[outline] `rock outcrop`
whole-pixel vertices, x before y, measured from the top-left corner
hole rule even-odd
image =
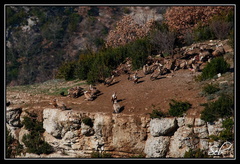
[[[63,110],[47,108],[43,110],[43,127],[45,131],[43,135],[45,141],[49,143],[54,148],[55,152],[48,155],[43,154],[39,155],[28,153],[17,157],[37,157],[41,158],[62,157],[72,158],[87,157],[91,157],[91,153],[101,150],[112,155],[112,157],[121,157],[119,158],[143,155],[147,158],[179,158],[184,157],[185,152],[190,150],[199,148],[207,152],[209,151],[211,146],[218,144],[219,147],[220,142],[209,140],[209,135],[216,135],[223,130],[222,125],[223,119],[220,119],[212,124],[206,122],[198,118],[187,117],[157,118],[152,119],[147,115],[139,115],[99,113],[86,113],[76,110]],[[15,109],[7,109],[7,126],[10,130],[12,134],[19,132],[14,137],[19,140],[21,144],[24,144],[20,141],[23,135],[28,133],[27,130],[20,126],[20,118],[24,116],[24,112],[17,108]],[[228,157],[233,157],[233,148],[228,153]]]
[[[19,107],[15,108],[7,107],[6,110],[6,121],[10,126],[15,127],[20,127],[21,125],[20,120],[20,116],[22,112],[22,108],[17,108]]]
[[[177,123],[176,118],[163,118],[161,119],[152,119],[150,122],[150,132],[153,137],[163,136],[167,136],[174,132],[174,129],[175,131],[177,127]]]

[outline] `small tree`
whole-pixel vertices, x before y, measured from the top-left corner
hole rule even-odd
[[[64,78],[66,80],[71,80],[75,78],[75,74],[76,62],[68,62],[63,64],[59,67],[58,71],[57,78]]]
[[[205,68],[202,70],[201,79],[204,80],[211,78],[212,78],[219,73],[223,73],[227,72],[230,66],[224,59],[223,57],[216,57],[218,58],[214,58],[211,62],[207,64]]]
[[[229,117],[232,116],[234,107],[234,101],[233,97],[229,95],[223,94],[215,101],[204,104],[202,105],[206,107],[204,109],[201,113],[201,119],[207,122],[211,122],[215,121],[219,118]]]
[[[42,154],[49,154],[53,152],[53,147],[47,143],[47,142],[42,139],[42,134],[45,130],[42,126],[42,122],[37,121],[36,119],[32,119],[32,118],[26,116],[22,122],[26,129],[30,131],[30,133],[23,136],[22,141],[25,145],[27,148],[27,152],[31,153]]]
[[[173,102],[168,104],[170,105],[169,114],[172,116],[178,117],[179,116],[181,117],[185,111],[186,112],[190,107],[191,109],[192,104],[188,103],[190,102],[184,101],[186,102],[178,101],[172,99],[171,101]]]
[[[167,53],[172,55],[173,53],[174,44],[176,39],[176,33],[173,31],[169,31],[167,24],[163,23],[160,25],[156,25],[156,29],[151,32],[150,38],[150,42],[154,47],[155,48],[159,51]]]
[[[212,21],[211,25],[210,23],[210,28],[214,33],[217,38],[221,40],[224,39],[226,39],[230,32],[231,27],[231,23],[229,22],[227,22],[223,20],[219,20],[215,21]]]

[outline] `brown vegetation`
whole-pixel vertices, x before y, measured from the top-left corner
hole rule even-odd
[[[224,13],[228,13],[229,11],[233,10],[233,6],[179,6],[167,8],[165,15],[166,22],[169,26],[171,29],[175,29],[181,33],[182,34],[183,34],[188,31],[186,30],[192,29],[197,26],[200,22],[203,26],[209,24],[212,17],[216,15],[220,15]]]

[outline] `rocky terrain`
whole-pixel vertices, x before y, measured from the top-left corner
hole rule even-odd
[[[209,136],[213,135],[217,135],[225,129],[222,126],[222,118],[212,123],[206,122],[200,119],[200,114],[204,107],[199,105],[208,102],[207,97],[201,96],[202,86],[206,83],[226,83],[230,85],[234,84],[234,74],[229,72],[224,74],[220,77],[209,81],[201,82],[195,81],[195,77],[202,72],[194,73],[188,69],[181,69],[176,71],[171,75],[164,75],[155,81],[150,80],[150,75],[145,75],[140,69],[138,73],[139,81],[136,85],[127,79],[127,75],[121,75],[115,78],[114,84],[109,86],[102,84],[95,85],[101,93],[94,101],[88,101],[82,96],[75,98],[50,93],[53,92],[60,93],[59,87],[65,88],[73,86],[80,86],[86,89],[90,86],[81,81],[58,82],[52,86],[46,82],[44,85],[33,85],[25,88],[11,87],[7,87],[7,100],[11,103],[6,110],[6,124],[12,135],[23,145],[22,139],[24,135],[30,133],[21,124],[23,117],[29,113],[36,113],[38,120],[43,122],[43,127],[45,131],[43,135],[44,140],[54,147],[54,152],[50,154],[39,154],[26,153],[16,156],[19,158],[25,157],[30,158],[88,158],[97,152],[111,154],[111,157],[120,158],[138,157],[155,158],[182,158],[187,151],[199,149],[211,154],[213,146],[221,147],[220,142],[211,140]],[[193,106],[181,117],[174,117],[170,116],[161,118],[150,118],[150,113],[155,109],[165,112],[169,111],[169,103],[171,99],[186,101],[190,102]],[[117,114],[113,113],[112,104],[110,100],[113,91],[117,93],[119,103],[123,108],[121,112]],[[54,97],[63,102],[70,109],[66,110],[54,107],[50,103]],[[234,157],[234,148],[231,144],[231,149],[223,152],[220,157],[224,157],[230,158]],[[232,58],[227,55],[225,57],[232,67],[234,67],[234,63]],[[223,41],[225,49],[228,53],[232,53],[232,49]],[[83,123],[86,118],[90,119],[92,123],[90,124]],[[47,88],[48,84],[52,88]],[[219,157],[211,155],[210,157]]]
[[[119,114],[104,113],[96,112],[87,113],[80,111],[63,111],[58,109],[48,108],[43,109],[43,128],[46,130],[43,135],[45,140],[54,147],[55,152],[48,155],[44,154],[39,155],[30,153],[22,154],[19,158],[23,157],[32,158],[84,158],[90,157],[91,153],[95,151],[102,151],[105,153],[109,153],[116,158],[126,158],[143,155],[147,158],[180,158],[184,156],[185,152],[191,149],[199,148],[205,151],[210,151],[210,147],[214,145],[220,146],[218,142],[209,140],[209,135],[217,135],[223,130],[222,125],[223,119],[220,119],[212,124],[206,122],[197,117],[196,118],[187,116],[183,117],[175,117],[151,119],[142,114],[124,114],[124,112]],[[28,132],[24,127],[19,129],[18,127],[20,119],[21,110],[16,108],[16,109],[7,108],[7,120],[8,122],[7,127],[11,129],[19,140]],[[226,157],[230,158],[234,157],[234,149],[232,148],[228,151],[223,153],[221,157]],[[93,126],[86,125],[82,122],[85,117],[91,118],[93,122]]]
[[[235,158],[235,117],[234,113],[235,73],[234,28],[234,15],[233,6],[213,6],[209,7],[195,6],[181,6],[177,7],[159,6],[153,7],[139,6],[102,6],[36,7],[27,7],[7,6],[6,11],[7,18],[6,26],[7,80],[5,104],[6,144],[6,158],[178,158]],[[178,106],[173,110],[172,102],[178,102]]]

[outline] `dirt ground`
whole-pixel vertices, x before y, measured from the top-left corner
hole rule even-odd
[[[202,98],[199,93],[202,91],[202,87],[200,83],[195,81],[193,76],[197,75],[187,69],[175,71],[173,74],[168,74],[158,78],[154,81],[150,81],[150,75],[145,76],[141,69],[138,73],[139,78],[140,76],[139,82],[135,84],[127,79],[128,75],[125,74],[117,77],[115,77],[115,81],[112,85],[108,86],[101,84],[96,85],[96,88],[102,92],[94,101],[86,101],[84,95],[78,98],[72,98],[65,96],[55,96],[47,94],[35,94],[33,93],[39,89],[37,88],[30,92],[22,90],[21,91],[8,89],[6,91],[6,100],[9,101],[18,106],[22,106],[24,110],[32,110],[41,115],[43,109],[48,108],[53,108],[53,106],[48,103],[55,98],[65,103],[67,107],[73,110],[78,110],[84,112],[100,112],[112,114],[113,110],[111,99],[111,95],[116,91],[119,104],[123,107],[121,113],[124,114],[137,114],[135,115],[151,113],[153,109],[162,110],[160,111],[166,112],[170,109],[169,104],[172,99],[179,101],[187,101],[193,105],[187,112],[187,116],[199,117],[200,113],[204,107],[199,105],[207,102],[205,95]],[[224,40],[223,43],[226,53],[232,53],[233,49],[228,44],[228,40]],[[232,57],[228,58],[229,64],[234,68],[234,61]],[[90,87],[85,84],[80,86],[86,90]],[[57,83],[53,84],[64,88],[61,83]],[[209,40],[200,44],[210,44]],[[70,81],[65,84],[69,87],[68,83],[75,83]],[[44,86],[46,84],[40,84]]]
[[[171,99],[179,100],[184,101],[189,101],[192,105],[192,109],[188,111],[188,115],[194,116],[198,116],[203,107],[198,104],[206,102],[205,98],[199,96],[199,92],[201,92],[201,88],[200,88],[198,83],[193,80],[193,74],[188,70],[177,70],[173,75],[173,77],[160,76],[159,78],[154,81],[150,81],[150,75],[144,75],[140,70],[138,76],[142,78],[140,78],[137,84],[127,80],[128,75],[122,75],[115,78],[115,82],[109,86],[105,86],[102,84],[95,86],[100,90],[102,94],[93,101],[88,101],[84,100],[84,95],[78,98],[73,100],[69,100],[69,98],[66,100],[70,107],[71,105],[74,110],[80,110],[88,112],[100,112],[111,113],[113,112],[111,99],[111,95],[116,91],[119,104],[123,107],[122,113],[127,114],[142,114],[151,113],[153,109],[157,109],[162,111],[167,112],[169,108],[169,103]]]
[[[84,112],[102,112],[111,114],[113,110],[111,99],[111,95],[115,92],[117,93],[118,103],[123,107],[121,113],[125,114],[148,115],[147,113],[151,113],[153,109],[162,110],[160,111],[167,112],[169,109],[169,104],[173,98],[175,100],[187,101],[192,104],[192,108],[187,111],[187,116],[198,117],[200,113],[204,108],[198,104],[207,102],[205,97],[201,97],[199,94],[201,90],[200,84],[194,80],[194,73],[186,69],[184,70],[178,70],[171,74],[164,75],[153,81],[150,80],[150,75],[144,75],[142,71],[139,71],[138,75],[140,78],[137,84],[135,84],[127,79],[128,75],[123,75],[116,77],[114,82],[109,86],[102,84],[96,85],[96,88],[102,92],[94,101],[86,101],[84,95],[78,98],[72,98],[65,96],[58,96],[40,95],[42,94],[35,95],[23,93],[7,93],[12,95],[14,94],[18,94],[20,100],[24,102],[22,105],[25,109],[29,110],[33,110],[41,115],[41,111],[46,108],[54,108],[49,103],[51,99],[56,98],[60,101],[64,102],[68,108],[71,108],[71,110],[78,110]],[[89,88],[86,84],[84,88]],[[11,101],[10,97],[7,99]]]

